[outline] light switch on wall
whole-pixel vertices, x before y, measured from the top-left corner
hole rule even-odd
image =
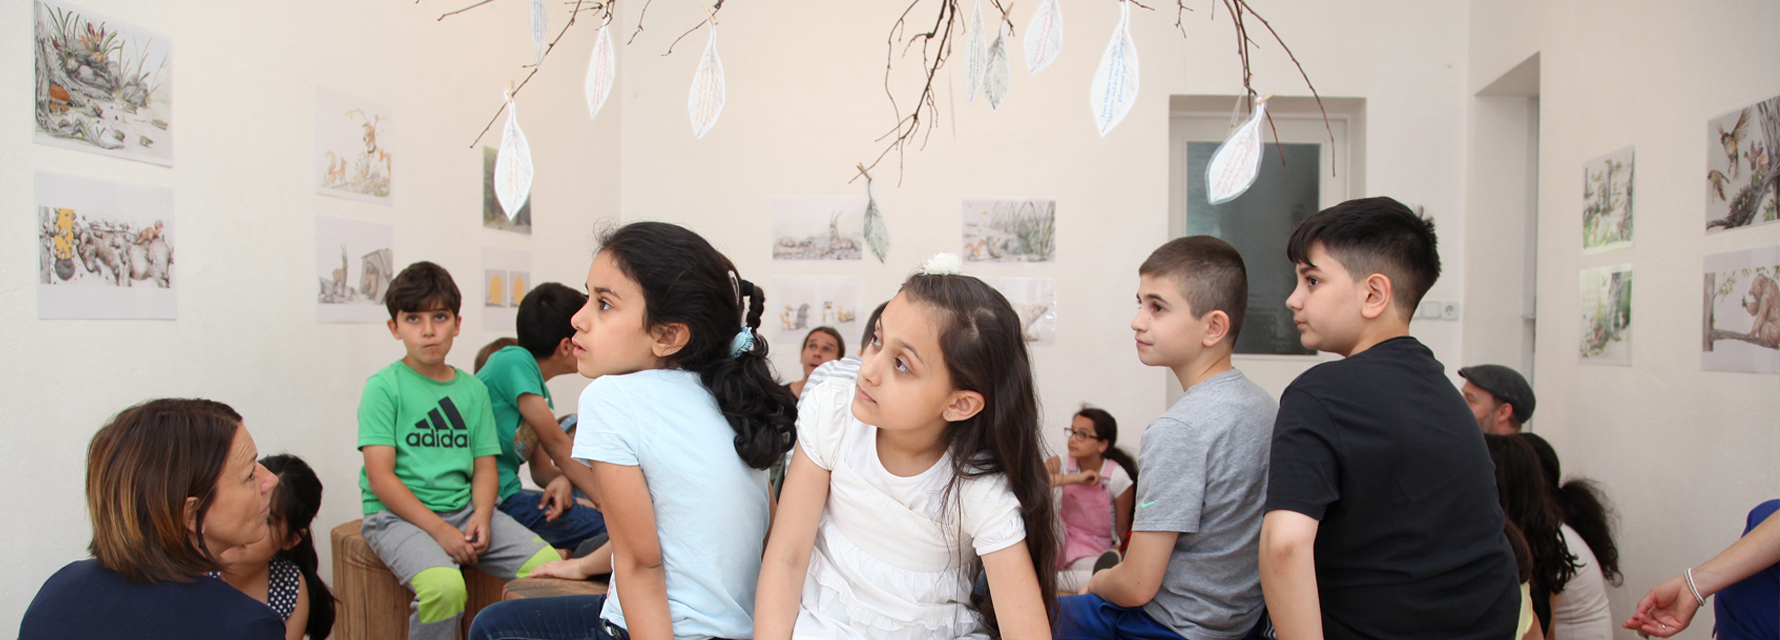
[[[1437,301],[1424,299],[1418,307],[1416,317],[1423,319],[1437,319],[1441,317],[1441,303]]]

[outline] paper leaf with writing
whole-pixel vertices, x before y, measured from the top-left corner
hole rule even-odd
[[[1262,155],[1262,138],[1260,126],[1265,116],[1266,101],[1256,103],[1254,115],[1219,146],[1208,165],[1206,178],[1208,203],[1215,205],[1230,201],[1243,194],[1256,180]]]
[[[973,104],[977,95],[981,93],[988,66],[988,48],[979,0],[973,7],[971,20],[967,29],[965,44],[965,87],[968,103]]]
[[[1062,45],[1063,31],[1062,18],[1058,0],[1044,0],[1028,25],[1024,42],[1024,52],[1029,74],[1036,74],[1054,61],[1058,55]]]
[[[533,165],[528,143],[517,121],[515,104],[509,100],[507,107],[509,116],[504,126],[503,135],[497,155],[493,179],[496,198],[504,213],[512,220],[527,201],[533,181]]]
[[[545,0],[532,0],[530,10],[530,23],[531,37],[533,42],[535,55],[535,63],[541,63],[548,48],[546,35],[547,27],[547,19],[545,7]]]
[[[997,110],[1007,96],[1011,87],[1011,63],[1002,24],[998,23],[997,35],[988,48],[988,67],[984,81],[984,91],[993,110]]]
[[[606,27],[602,27],[599,32],[593,50],[587,73],[585,88],[586,98],[591,117],[595,117],[608,98],[615,80],[615,55],[613,46]]]
[[[700,138],[715,124],[723,109],[726,99],[726,92],[724,72],[715,46],[716,30],[715,25],[706,23],[710,30],[708,42],[695,73],[689,95],[688,108],[695,138]]]
[[[886,222],[871,190],[871,179],[867,178],[868,199],[864,217],[864,224],[863,237],[868,247],[876,258],[882,263],[886,261],[890,240],[890,233]]]
[[[1121,2],[1121,18],[1103,56],[1091,86],[1090,100],[1100,135],[1104,136],[1127,115],[1135,101],[1139,86],[1139,64],[1137,52],[1129,30],[1130,2]]]

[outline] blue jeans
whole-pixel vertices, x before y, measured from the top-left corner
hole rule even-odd
[[[1058,611],[1054,639],[1062,640],[1182,640],[1181,636],[1152,618],[1140,608],[1119,607],[1108,602],[1095,594],[1066,596],[1058,599]]]
[[[606,599],[605,594],[512,600],[499,602],[482,609],[473,621],[467,636],[468,640],[617,640],[606,632],[600,614]]]
[[[606,528],[602,514],[598,511],[585,505],[578,504],[566,511],[554,522],[547,521],[547,513],[537,507],[542,497],[542,492],[522,490],[502,501],[497,508],[535,533],[553,547],[573,549],[589,538],[605,532]],[[575,495],[580,498],[578,490]]]

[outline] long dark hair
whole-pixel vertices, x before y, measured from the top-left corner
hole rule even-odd
[[[1112,460],[1125,470],[1134,484],[1138,479],[1138,467],[1135,460],[1127,453],[1116,446],[1118,429],[1116,419],[1108,412],[1102,409],[1085,405],[1074,415],[1087,418],[1095,425],[1096,437],[1108,443],[1108,449],[1101,455]]]
[[[309,598],[309,611],[305,633],[314,640],[323,640],[330,634],[335,618],[335,598],[318,573],[319,564],[311,525],[321,503],[323,487],[314,471],[299,457],[287,453],[263,458],[260,463],[280,478],[271,501],[271,519],[282,526],[287,535],[296,535],[301,537],[294,546],[279,551],[275,556],[290,562],[298,567],[304,579]]]
[[[1510,436],[1486,434],[1485,439],[1496,473],[1498,495],[1505,515],[1522,531],[1531,554],[1534,585],[1545,587],[1552,594],[1561,593],[1578,568],[1576,556],[1569,551],[1561,531],[1562,511],[1553,499],[1534,450],[1526,441]]]
[[[954,423],[943,432],[954,473],[945,495],[955,495],[963,478],[1002,474],[1021,506],[1027,545],[1045,603],[1048,621],[1055,618],[1057,534],[1053,527],[1055,516],[1039,428],[1039,410],[1022,326],[1015,311],[999,292],[974,277],[918,274],[907,279],[902,288],[909,301],[936,312],[941,349],[953,387],[983,394],[985,407],[973,417]],[[972,601],[995,636],[1000,634],[989,592]],[[980,576],[982,568],[979,560],[974,571]]]
[[[745,326],[750,331],[759,327],[765,301],[765,293],[738,275],[732,262],[698,234],[677,225],[658,222],[634,222],[603,234],[600,251],[611,255],[622,272],[639,286],[645,298],[645,326],[650,328],[676,323],[685,325],[691,334],[686,345],[667,359],[670,366],[698,373],[704,386],[713,394],[720,410],[735,431],[734,447],[741,459],[754,469],[768,469],[790,448],[795,440],[796,397],[776,380],[768,357],[768,340],[756,335],[751,347],[736,357],[731,357],[731,342]]]
[[[1543,438],[1533,433],[1523,432],[1516,435],[1531,445],[1537,454],[1548,485],[1556,488],[1553,496],[1563,512],[1563,519],[1587,545],[1594,555],[1606,581],[1618,587],[1624,579],[1619,567],[1619,555],[1613,534],[1615,514],[1603,491],[1595,481],[1584,478],[1575,478],[1559,484],[1562,477],[1559,458],[1550,444]]]

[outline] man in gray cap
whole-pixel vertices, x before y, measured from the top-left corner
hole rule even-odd
[[[1531,418],[1535,407],[1534,393],[1525,378],[1515,370],[1501,365],[1487,364],[1461,368],[1458,374],[1466,380],[1461,391],[1483,431],[1488,434],[1507,435],[1519,433],[1523,424]]]

